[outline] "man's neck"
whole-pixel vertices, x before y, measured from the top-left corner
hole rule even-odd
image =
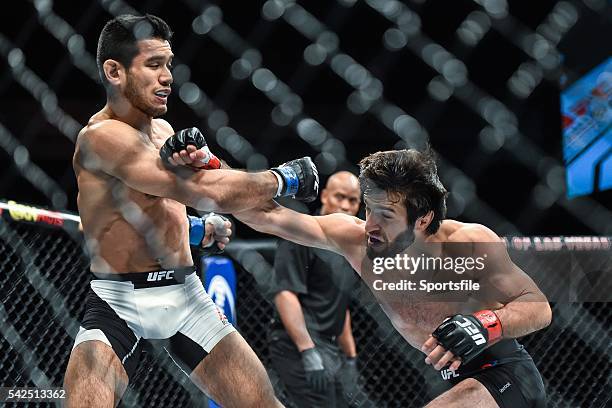
[[[108,98],[105,109],[110,117],[125,123],[142,132],[150,136],[153,121],[152,117],[146,114],[134,106],[124,98]]]

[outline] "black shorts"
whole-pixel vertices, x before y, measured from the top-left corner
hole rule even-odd
[[[523,347],[514,340],[504,340],[488,349],[465,367],[461,367],[456,373],[445,370],[441,370],[442,378],[454,385],[467,378],[474,378],[485,386],[501,408],[544,408],[546,404],[546,394],[542,378],[531,357]]]

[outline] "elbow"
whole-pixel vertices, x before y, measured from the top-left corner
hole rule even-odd
[[[547,298],[544,294],[540,292],[542,300],[540,304],[539,313],[541,325],[541,329],[548,327],[552,322],[552,310],[549,303]]]
[[[543,305],[541,313],[542,325],[541,329],[548,327],[552,322],[552,310],[549,303],[545,302]]]

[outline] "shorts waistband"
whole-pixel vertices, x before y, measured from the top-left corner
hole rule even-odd
[[[93,276],[93,280],[106,280],[130,282],[133,284],[135,289],[154,287],[160,287],[181,284],[185,282],[186,277],[192,275],[197,271],[194,265],[189,267],[186,267],[169,270],[161,270],[157,271],[113,274],[92,272]]]

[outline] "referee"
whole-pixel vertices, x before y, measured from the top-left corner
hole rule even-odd
[[[276,308],[275,318],[269,331],[269,349],[272,363],[285,387],[292,402],[299,407],[348,407],[345,395],[351,394],[357,383],[356,349],[351,327],[350,313],[348,308],[351,292],[358,283],[358,278],[352,268],[341,256],[331,252],[302,246],[286,241],[281,241],[275,256],[274,301]],[[358,180],[352,173],[343,171],[331,175],[325,188],[321,193],[321,204],[320,215],[335,213],[357,214],[360,203],[360,190]]]

